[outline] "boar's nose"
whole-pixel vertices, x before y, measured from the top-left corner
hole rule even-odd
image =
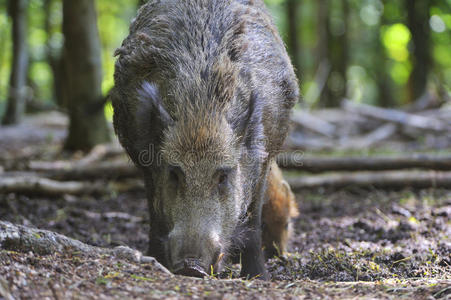
[[[175,265],[174,269],[174,273],[176,274],[195,277],[202,277],[207,276],[209,275],[205,272],[203,267],[199,259],[191,258],[185,258],[183,261]]]

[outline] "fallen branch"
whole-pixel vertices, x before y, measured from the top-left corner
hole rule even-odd
[[[287,181],[294,191],[305,189],[326,188],[336,189],[346,187],[361,187],[370,186],[380,188],[401,188],[405,187],[420,188],[451,188],[451,172],[419,171],[414,172],[410,171],[384,171],[382,172],[363,172],[345,173],[311,176],[306,176],[291,178],[287,178]]]
[[[413,114],[398,110],[382,108],[364,104],[359,104],[346,100],[345,99],[342,103],[343,108],[346,110],[369,117],[402,125],[421,129],[426,130],[430,130],[442,133],[451,129],[449,125],[436,119],[419,115]]]
[[[29,163],[29,170],[42,173],[46,177],[54,179],[65,180],[91,179],[104,178],[113,179],[138,177],[140,173],[138,169],[128,161],[123,161],[119,160],[114,162],[104,162],[88,165],[84,164],[78,165],[67,161],[57,162],[49,162],[33,161]]]
[[[369,119],[368,117],[338,108],[326,108],[328,109],[311,110],[309,113],[315,117],[327,122],[335,126],[336,130],[335,135],[339,137],[346,135],[354,135],[374,130],[374,128],[380,127],[385,123],[380,120],[373,119]]]
[[[389,139],[397,133],[397,126],[393,124],[389,123],[379,127],[365,135],[360,136],[346,137],[339,140],[322,137],[313,137],[310,135],[306,135],[299,132],[294,132],[290,134],[285,145],[288,149],[323,150],[343,150],[366,149]]]
[[[291,117],[291,121],[314,132],[318,133],[327,137],[333,137],[336,131],[336,127],[332,124],[304,111],[294,111]]]
[[[296,153],[285,153],[279,155],[277,161],[280,167],[287,169],[293,169],[301,171],[313,172],[340,171],[375,171],[390,170],[413,169],[422,169],[451,171],[451,155],[434,155],[420,154],[392,157],[337,157],[325,158],[305,157]]]
[[[51,196],[57,196],[67,194],[72,195],[105,194],[114,191],[119,193],[134,190],[143,190],[144,186],[143,181],[138,177],[125,180],[121,179],[120,181],[109,181],[107,185],[103,182],[69,181],[59,181],[41,177],[39,176],[42,175],[34,172],[6,172],[0,175],[0,193],[37,194]],[[106,176],[100,176],[96,179],[104,179],[109,177],[107,173]]]
[[[389,123],[377,128],[369,133],[365,135],[360,137],[348,138],[342,139],[339,144],[338,149],[342,150],[353,149],[362,149],[369,148],[374,145],[388,139],[394,135],[397,130],[397,126],[393,124]]]
[[[308,136],[300,132],[292,132],[287,138],[285,145],[286,148],[292,150],[318,150],[316,151],[323,150],[329,150],[334,149],[336,145],[335,141],[328,138],[322,137],[320,138]]]
[[[41,230],[19,225],[15,225],[8,222],[0,221],[0,249],[21,252],[32,252],[39,255],[48,255],[56,252],[63,253],[68,253],[79,252],[90,255],[109,255],[136,263],[149,264],[158,270],[169,275],[173,274],[169,270],[159,263],[155,258],[147,256],[143,256],[141,252],[124,246],[121,246],[111,249],[92,246],[70,238],[60,234],[45,230]]]
[[[297,153],[285,153],[278,156],[278,162],[281,167],[288,169],[295,169],[303,171],[315,172],[334,171],[385,170],[407,169],[411,168],[441,170],[451,170],[451,155],[434,155],[420,154],[397,157],[372,157],[338,158],[308,158],[301,156]],[[140,171],[128,161],[118,161],[114,162],[104,162],[95,164],[72,167],[63,162],[56,163],[48,162],[30,162],[29,169],[35,172],[39,172],[42,177],[61,180],[113,179],[136,178],[140,178]],[[393,126],[382,127],[378,133],[370,134],[371,136],[360,141],[358,145],[377,142],[381,136],[385,136],[392,133]],[[349,140],[348,144],[351,146],[356,144]],[[4,178],[10,173],[5,172]]]
[[[108,156],[114,156],[118,155],[125,154],[124,150],[118,145],[110,144],[102,144],[95,146],[88,154],[79,160],[74,163],[78,166],[85,166],[96,162],[99,161]]]
[[[45,178],[35,177],[31,176],[9,177],[0,176],[0,193],[11,193],[34,194],[43,194],[52,196],[64,194],[71,194],[75,195],[84,194],[101,193],[105,189],[95,184],[80,182],[61,182]],[[7,175],[8,173],[3,174]]]
[[[433,109],[421,111],[416,113],[418,114],[426,117],[430,117],[435,118],[447,123],[449,125],[451,125],[451,107],[443,107],[439,109]]]

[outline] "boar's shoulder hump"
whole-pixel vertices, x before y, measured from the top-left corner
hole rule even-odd
[[[140,9],[130,28],[130,33],[116,53],[119,57],[116,63],[115,76],[115,101],[123,102],[122,107],[129,111],[136,107],[133,97],[144,80],[155,83],[160,90],[164,104],[170,114],[174,116],[178,107],[189,107],[190,102],[205,98],[209,101],[223,101],[238,98],[238,108],[233,109],[235,114],[245,116],[251,94],[258,94],[263,117],[265,136],[274,141],[273,149],[277,149],[284,140],[288,127],[288,114],[298,97],[297,81],[283,43],[270,17],[265,8],[262,0],[171,0],[163,1],[155,0],[149,2]]]
[[[254,81],[274,83],[283,89],[274,91],[271,86],[272,93],[283,92],[291,85],[296,85],[293,81],[295,77],[283,44],[276,30],[274,25],[261,0],[210,0],[183,1],[171,0],[167,1],[150,1],[140,9],[130,28],[130,34],[124,41],[122,47],[116,52],[120,55],[117,67],[118,78],[140,76],[164,84],[170,79],[176,80],[185,74],[192,76],[195,71],[202,73],[203,69],[212,65],[226,53],[229,59],[254,73]],[[119,76],[120,72],[130,76]]]

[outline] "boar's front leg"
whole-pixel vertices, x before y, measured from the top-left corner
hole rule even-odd
[[[145,176],[146,194],[147,192],[148,205],[150,221],[149,242],[148,246],[147,255],[151,256],[157,259],[161,263],[167,267],[167,257],[165,253],[164,242],[165,236],[168,234],[165,234],[165,227],[163,222],[161,222],[159,217],[156,213],[154,207],[153,201],[155,196],[152,181],[148,177],[150,176]]]
[[[167,258],[165,254],[165,250],[163,240],[164,242],[164,236],[162,233],[161,226],[158,221],[154,219],[152,221],[152,214],[151,216],[149,236],[149,244],[148,248],[147,255],[155,258],[159,262],[166,266],[168,266],[167,262]]]
[[[248,209],[248,214],[249,218],[247,224],[249,229],[244,240],[244,246],[241,252],[241,259],[242,265],[240,277],[253,278],[255,277],[260,279],[269,280],[270,277],[265,268],[265,262],[262,247],[261,222],[262,208],[264,200],[268,170],[268,164],[267,162],[263,164],[262,173],[255,188],[252,201]]]

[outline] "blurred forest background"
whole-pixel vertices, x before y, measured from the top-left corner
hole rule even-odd
[[[451,0],[396,0],[392,1],[376,0],[265,0],[284,39],[296,70],[304,99],[303,104],[310,108],[338,107],[344,98],[357,102],[386,107],[416,107],[439,106],[449,98],[451,85]],[[65,99],[64,84],[68,67],[64,60],[73,61],[77,54],[64,55],[63,0],[0,0],[0,113],[5,124],[18,122],[22,110],[20,102],[26,103],[26,112],[55,108],[71,112],[71,103],[78,100]],[[67,1],[68,22],[66,35],[70,34],[70,27],[91,27],[86,33],[93,32],[93,45],[85,56],[101,54],[101,59],[94,63],[94,68],[103,70],[95,75],[90,90],[96,90],[95,86],[101,84],[101,95],[105,96],[113,85],[114,61],[113,53],[127,35],[129,24],[143,0],[97,0],[93,1]],[[70,23],[70,14],[77,15],[77,7],[87,6],[92,6],[94,22],[89,22],[89,16]],[[8,98],[18,98],[17,115],[11,111],[6,114]],[[113,112],[110,104],[106,102],[104,112],[107,120],[111,120]],[[14,54],[18,60],[17,71],[13,72]],[[73,30],[75,47],[80,46]],[[20,82],[20,72],[25,73],[24,82]],[[100,36],[100,45],[96,40],[96,30]],[[65,45],[72,45],[69,37]],[[16,85],[18,89],[9,87]]]
[[[265,0],[286,45],[296,70],[303,98],[291,115],[292,128],[277,162],[293,192],[301,215],[292,221],[293,233],[288,249],[290,255],[266,261],[274,282],[197,280],[187,277],[171,277],[153,264],[126,261],[109,256],[113,247],[126,245],[143,252],[148,246],[149,214],[142,174],[131,162],[113,136],[112,123],[113,110],[107,96],[114,83],[115,51],[127,35],[130,23],[145,0],[0,0],[0,299],[140,298],[197,297],[281,299],[291,295],[307,298],[352,299],[358,298],[397,299],[450,299],[451,257],[451,0]],[[239,276],[239,266],[230,265],[217,278],[235,278]],[[72,246],[58,244],[68,240],[57,234],[77,239]],[[52,248],[43,254],[43,236]],[[101,247],[103,252],[94,251],[89,245]],[[53,231],[38,231],[32,227]],[[126,257],[138,257],[135,252]]]

